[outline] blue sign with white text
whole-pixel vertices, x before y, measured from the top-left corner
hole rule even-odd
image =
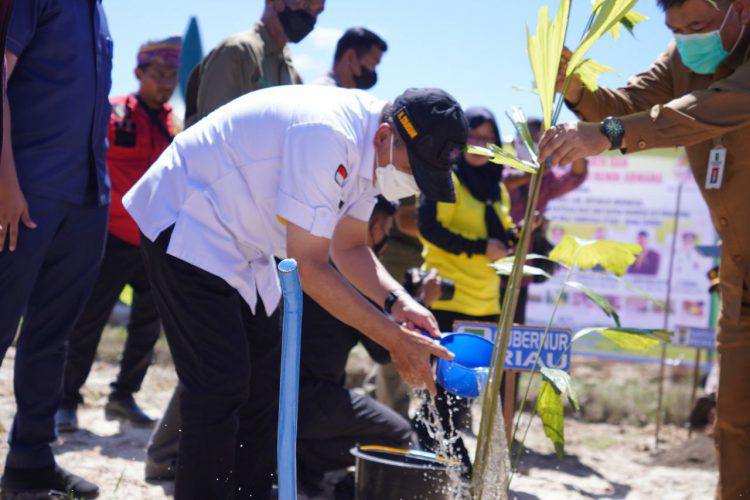
[[[704,328],[677,326],[672,343],[698,349],[712,350],[716,349],[716,332],[714,328]]]
[[[544,334],[545,328],[519,325],[512,327],[504,368],[509,370],[524,371],[532,371],[536,363],[536,372],[543,366],[569,371],[570,367],[570,357],[571,333],[570,329],[553,328],[549,330],[545,339]],[[464,321],[455,321],[453,327],[454,332],[478,334],[493,342],[497,331],[497,325],[492,323]],[[544,338],[544,342],[540,349],[540,344]]]

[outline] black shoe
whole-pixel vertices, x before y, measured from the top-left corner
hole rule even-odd
[[[110,398],[105,407],[105,418],[108,420],[122,420],[130,422],[137,427],[152,428],[155,426],[157,420],[151,417],[142,411],[135,401],[131,394],[125,397]]]
[[[93,499],[99,496],[99,487],[57,465],[51,467],[36,469],[14,469],[6,466],[4,474],[0,482],[0,498],[7,500],[13,500],[25,498],[46,498],[52,496],[60,496],[66,498],[71,498]]]
[[[61,433],[74,432],[78,430],[77,412],[76,408],[59,408],[55,415],[55,423],[57,431]]]

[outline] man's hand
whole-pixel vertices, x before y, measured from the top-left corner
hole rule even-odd
[[[410,327],[423,330],[436,338],[441,338],[437,322],[431,312],[417,302],[414,298],[407,294],[404,294],[398,297],[391,310],[391,316],[394,321],[401,324],[405,323]]]
[[[597,155],[611,148],[610,140],[600,131],[600,124],[583,122],[568,122],[551,128],[546,131],[539,144],[539,163],[549,159],[552,166],[569,164],[584,158]]]
[[[507,248],[500,240],[494,239],[488,239],[487,244],[487,249],[485,254],[489,260],[493,262],[503,258],[507,256],[508,252]]]
[[[9,238],[8,249],[12,251],[16,250],[19,226],[19,223],[23,223],[27,228],[33,229],[37,227],[35,223],[30,218],[26,201],[17,182],[0,182],[0,252],[4,251],[6,238]]]
[[[7,97],[3,91],[2,99],[3,117],[2,153],[0,157],[0,253],[5,247],[6,236],[9,236],[9,251],[16,250],[19,225],[19,220],[28,228],[33,229],[37,227],[29,215],[27,203],[19,185],[13,153],[13,146],[11,138],[11,115]],[[7,68],[6,80],[10,78],[17,61],[17,56],[6,49],[4,54]]]
[[[442,291],[442,280],[437,270],[433,268],[429,270],[428,274],[422,278],[421,283],[416,294],[418,299],[427,307],[429,307],[441,297]]]
[[[566,47],[564,47],[561,57],[556,83],[556,92],[561,93],[563,90],[569,61],[573,53]],[[565,100],[574,105],[578,104],[581,99],[583,92],[583,85],[581,81],[577,76],[573,76],[565,93]]]
[[[435,341],[424,335],[404,327],[400,327],[400,331],[389,349],[392,362],[402,379],[408,384],[418,389],[426,387],[433,396],[437,393],[434,378],[430,363],[430,357],[435,356],[443,359],[450,360],[454,358],[454,354],[449,351]]]

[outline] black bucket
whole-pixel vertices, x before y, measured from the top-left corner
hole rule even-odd
[[[449,472],[453,472],[455,478],[460,475],[461,464],[438,457],[432,453],[413,450],[402,450],[379,446],[361,446],[352,448],[351,452],[356,458],[356,500],[448,500],[452,498],[451,492],[452,488]]]

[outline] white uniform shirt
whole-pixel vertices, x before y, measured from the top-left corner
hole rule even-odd
[[[331,71],[321,76],[314,80],[309,84],[313,85],[336,86],[338,86],[335,77],[334,73]]]
[[[373,186],[374,138],[385,103],[362,91],[309,85],[274,87],[247,94],[218,109],[179,135],[148,171],[123,198],[123,204],[146,237],[153,241],[163,230],[175,225],[167,253],[220,277],[237,290],[254,312],[259,294],[269,314],[277,307],[281,293],[273,256],[286,257],[286,221],[290,221],[317,236],[330,239],[338,221],[347,215],[363,221],[369,220],[378,192]]]

